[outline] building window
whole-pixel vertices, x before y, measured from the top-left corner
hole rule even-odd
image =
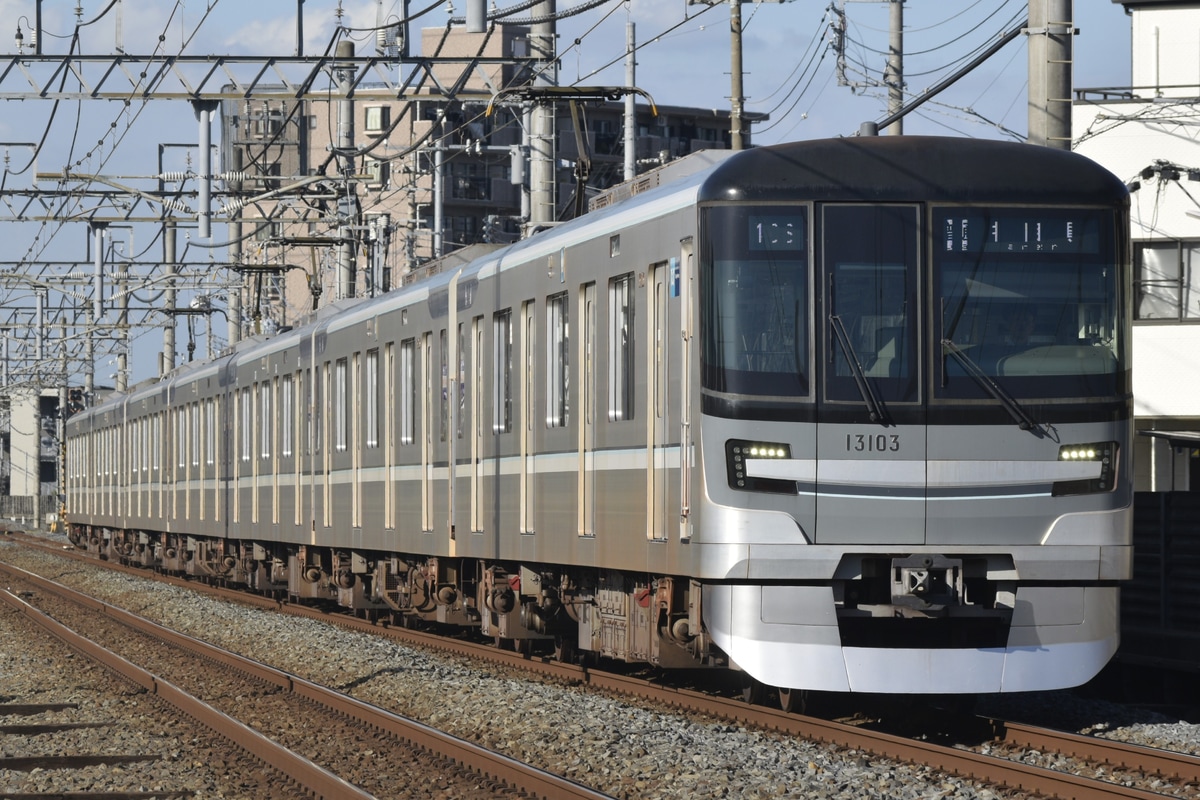
[[[1200,275],[1196,274],[1200,266],[1200,241],[1173,240],[1136,243],[1134,252],[1136,312],[1136,318],[1140,320],[1166,319],[1171,320],[1200,319]]]
[[[390,124],[390,107],[386,106],[370,106],[365,109],[365,131],[368,133],[379,133],[384,131]]]

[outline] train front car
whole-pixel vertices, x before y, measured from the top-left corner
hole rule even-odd
[[[695,552],[708,632],[738,667],[763,684],[784,688],[897,693],[981,693],[1052,689],[1084,683],[1102,668],[1118,644],[1118,582],[1131,575],[1131,382],[1129,360],[1128,195],[1123,183],[1097,165],[1069,152],[1005,143],[912,137],[812,141],[739,154],[718,167],[700,191],[698,298],[703,502],[693,511]]]

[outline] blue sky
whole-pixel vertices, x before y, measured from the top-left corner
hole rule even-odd
[[[757,144],[853,134],[863,121],[880,119],[886,112],[886,93],[877,87],[888,38],[888,7],[882,2],[846,0],[847,61],[844,77],[857,87],[840,86],[830,47],[831,0],[795,0],[788,3],[743,4],[746,111],[770,113],[770,121],[753,129]],[[727,109],[730,90],[729,11],[726,3],[710,7],[680,0],[632,1],[559,0],[561,8],[595,6],[559,24],[560,84],[623,85],[626,22],[634,21],[639,44],[637,82],[658,104]],[[189,103],[161,101],[125,106],[110,101],[68,102],[54,110],[51,101],[8,102],[0,116],[0,142],[37,142],[49,128],[35,166],[27,170],[28,150],[12,149],[4,178],[7,188],[31,186],[33,172],[57,172],[68,166],[77,171],[145,177],[157,172],[156,144],[197,141],[196,121]],[[289,55],[295,49],[297,0],[125,0],[109,9],[111,0],[82,0],[83,21],[98,21],[81,28],[80,52],[94,54],[166,52],[196,54]],[[908,0],[905,7],[905,73],[908,91],[915,93],[935,83],[1027,13],[1023,0]],[[1027,50],[1021,36],[961,82],[905,121],[905,132],[1016,139],[1026,133]],[[1121,86],[1129,82],[1129,20],[1120,5],[1105,0],[1075,0],[1075,87]],[[81,223],[47,226],[11,223],[4,233],[12,258],[86,259],[87,228]],[[44,4],[43,50],[65,54],[76,21],[74,1],[48,0]],[[305,53],[320,53],[330,41],[338,7],[336,0],[304,0]],[[342,5],[342,23],[362,29],[400,11],[394,1],[346,0]],[[132,364],[134,381],[153,376],[161,332],[143,331]],[[0,0],[0,17],[23,26],[28,46],[35,0]],[[418,25],[444,26],[447,3],[412,0],[411,11],[431,8]],[[129,251],[148,249],[157,232],[149,229],[130,234]],[[167,151],[167,170],[188,169],[186,147]],[[369,34],[357,33],[359,53],[370,47]],[[97,384],[110,382],[104,366],[97,368]],[[455,14],[465,13],[465,0],[455,0]],[[517,0],[497,0],[503,9]]]

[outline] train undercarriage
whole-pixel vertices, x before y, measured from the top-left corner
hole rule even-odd
[[[292,602],[337,605],[360,617],[410,627],[422,625],[474,629],[497,644],[524,652],[552,648],[557,660],[572,661],[594,657],[673,668],[727,666],[726,658],[709,642],[701,623],[701,584],[683,577],[635,575],[612,570],[584,569],[461,558],[436,557],[298,545],[204,538],[179,534],[71,526],[70,542],[102,559],[252,591]]]

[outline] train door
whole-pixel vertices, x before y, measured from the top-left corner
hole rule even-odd
[[[648,305],[649,347],[647,393],[648,456],[647,485],[648,510],[647,535],[652,540],[666,539],[671,516],[668,465],[668,444],[671,438],[668,421],[669,397],[668,367],[669,347],[667,316],[671,262],[662,262],[651,266],[651,278],[648,284]]]
[[[818,543],[919,544],[925,540],[926,454],[925,412],[919,377],[919,262],[921,246],[919,207],[909,205],[826,204],[818,213],[819,258],[824,308],[820,320],[823,380],[819,395],[816,484],[817,492],[815,539]]]
[[[580,405],[579,438],[579,484],[578,488],[579,504],[578,533],[581,537],[595,535],[595,507],[596,365],[596,283],[590,283],[581,287],[580,300],[580,378],[579,383]]]

